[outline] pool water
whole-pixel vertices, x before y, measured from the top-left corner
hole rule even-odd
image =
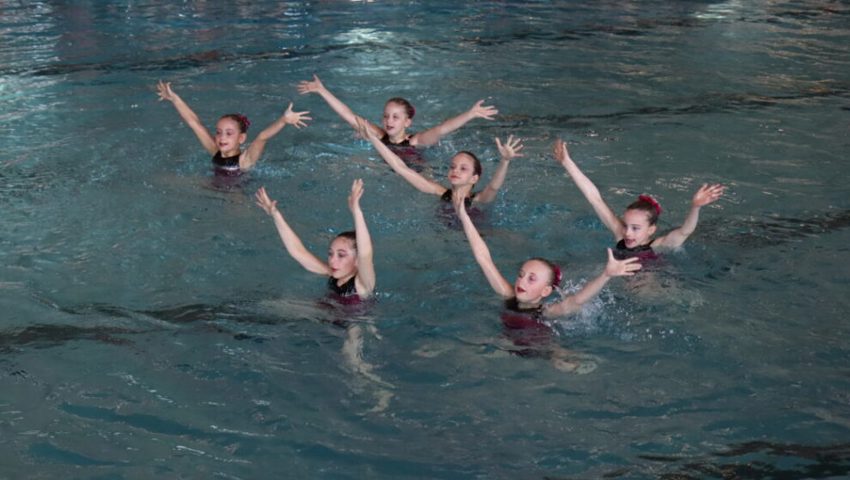
[[[850,475],[850,374],[848,348],[850,206],[847,189],[850,104],[850,7],[844,2],[792,0],[783,2],[473,2],[206,2],[25,3],[0,6],[0,148],[0,310],[0,478],[666,478],[844,478]],[[679,226],[700,183],[723,183],[729,187],[722,200],[703,209],[696,232],[681,251],[666,255],[648,290],[617,278],[579,314],[557,322],[558,343],[596,367],[584,375],[564,373],[543,360],[509,354],[498,322],[502,304],[488,285],[457,226],[436,199],[413,191],[317,95],[299,96],[295,85],[315,74],[355,111],[378,123],[385,99],[403,95],[416,106],[415,132],[469,109],[480,98],[500,109],[495,121],[475,120],[425,152],[430,174],[443,181],[453,152],[467,148],[483,159],[485,183],[499,162],[494,138],[517,134],[525,141],[524,156],[513,161],[500,196],[476,220],[502,273],[510,280],[524,259],[544,255],[562,265],[570,292],[602,270],[611,236],[550,153],[555,138],[566,139],[573,157],[617,212],[641,192],[655,195],[664,207],[660,230]],[[321,258],[334,235],[353,226],[345,199],[354,177],[366,183],[362,205],[374,240],[378,301],[365,311],[330,310],[321,304],[326,280],[305,272],[285,253],[270,219],[253,204],[253,191],[263,185],[310,250]],[[155,84],[167,80],[211,129],[219,115],[240,111],[252,120],[249,140],[293,103],[314,117],[307,129],[286,128],[270,141],[258,166],[229,191],[213,188],[210,159],[169,103],[157,102]],[[338,320],[350,321],[361,337],[360,357],[350,332]]]

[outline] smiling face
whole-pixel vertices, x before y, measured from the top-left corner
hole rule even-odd
[[[448,176],[448,180],[453,187],[468,186],[474,185],[479,180],[479,174],[476,173],[475,162],[470,156],[464,153],[459,153],[452,158]]]
[[[538,304],[552,293],[553,272],[550,266],[539,260],[532,259],[525,262],[520,269],[515,282],[514,289],[515,296],[519,302],[526,304]]]
[[[223,157],[231,157],[240,153],[241,144],[245,142],[248,134],[242,133],[239,123],[231,118],[225,117],[218,120],[216,127],[215,141],[217,147],[221,152]]]
[[[412,120],[409,116],[405,106],[396,102],[388,102],[385,106],[383,116],[383,127],[388,136],[392,139],[398,139],[404,136],[408,127],[412,124]]]
[[[357,255],[354,241],[349,238],[343,237],[337,237],[330,245],[328,253],[328,264],[331,270],[331,276],[336,279],[346,281],[357,274]]]
[[[646,211],[635,209],[627,209],[623,217],[623,221],[625,225],[625,229],[623,238],[626,248],[633,248],[644,245],[649,244],[656,230],[656,225],[650,225],[649,215]]]

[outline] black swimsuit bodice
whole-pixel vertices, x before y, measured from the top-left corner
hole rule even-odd
[[[214,166],[215,172],[217,175],[232,176],[236,176],[241,174],[240,164],[239,162],[241,153],[230,157],[223,157],[221,151],[219,151],[212,157],[212,162]]]
[[[616,245],[612,255],[618,260],[622,260],[635,257],[642,261],[647,260],[655,260],[659,258],[652,248],[649,244],[639,246],[632,248],[625,248],[625,240],[620,240]]]

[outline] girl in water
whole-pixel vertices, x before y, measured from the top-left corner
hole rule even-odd
[[[406,131],[412,124],[415,113],[414,107],[406,100],[402,98],[396,97],[388,100],[385,105],[383,114],[382,127],[367,121],[368,128],[381,142],[391,147],[426,147],[436,144],[444,136],[460,128],[473,119],[480,118],[491,120],[499,112],[495,107],[483,105],[484,100],[478,101],[467,111],[423,132],[412,134]],[[355,129],[359,129],[357,122],[358,117],[352,110],[329,91],[322,83],[318,76],[314,75],[312,81],[302,81],[297,88],[300,94],[318,93],[331,107],[339,116]]]
[[[607,265],[601,274],[589,282],[578,292],[551,303],[544,303],[545,299],[558,289],[561,279],[560,267],[543,258],[532,258],[524,262],[513,285],[501,275],[491,257],[490,251],[471,220],[464,202],[456,197],[454,205],[475,258],[492,288],[505,300],[505,310],[501,318],[506,336],[520,349],[511,352],[523,356],[547,356],[555,367],[562,370],[586,373],[594,369],[596,365],[577,362],[575,355],[559,346],[554,338],[555,333],[546,321],[578,312],[585,303],[597,295],[613,276],[632,276],[641,266],[636,257],[617,261],[609,248]]]
[[[694,231],[698,222],[700,208],[718,200],[726,188],[719,184],[703,184],[693,196],[690,210],[681,226],[660,237],[653,238],[657,228],[657,220],[662,211],[658,202],[650,196],[640,195],[637,200],[627,207],[622,219],[618,218],[602,198],[598,189],[578,167],[569,155],[566,144],[563,140],[557,140],[553,147],[555,159],[562,165],[589,202],[600,219],[613,234],[617,243],[615,249],[615,257],[620,258],[637,257],[643,259],[656,259],[655,249],[675,249],[681,246]]]
[[[255,194],[256,204],[272,217],[283,244],[290,256],[307,271],[328,277],[329,298],[341,305],[357,305],[373,297],[376,280],[371,239],[363,213],[360,207],[360,199],[363,193],[363,183],[361,179],[355,179],[347,202],[354,221],[354,231],[341,232],[330,244],[326,263],[308,251],[277,208],[277,201],[271,200],[263,186]],[[373,367],[362,359],[362,330],[359,324],[335,320],[334,324],[346,327],[346,338],[342,351],[347,363],[354,372],[358,373],[384,387],[392,387],[372,372]],[[392,394],[385,390],[379,390],[379,403],[372,411],[381,411],[387,407]]]
[[[375,285],[372,244],[368,229],[359,203],[363,192],[363,183],[360,178],[353,182],[348,202],[354,220],[355,230],[341,233],[332,241],[328,251],[327,263],[320,259],[307,250],[297,235],[291,228],[277,208],[277,202],[270,199],[263,187],[259,188],[255,196],[257,205],[273,218],[276,228],[287,251],[300,265],[308,271],[328,277],[328,287],[340,302],[346,304],[358,303],[372,297]]]
[[[501,156],[501,160],[490,182],[482,192],[473,193],[472,188],[479,179],[482,172],[482,168],[479,159],[469,151],[461,151],[452,158],[448,176],[450,187],[446,187],[432,180],[426,178],[406,165],[393,151],[378,138],[368,122],[360,117],[356,117],[356,124],[360,135],[371,143],[389,166],[419,191],[426,193],[437,195],[444,201],[451,202],[454,197],[459,197],[469,204],[492,202],[504,182],[510,162],[513,158],[523,156],[520,152],[523,148],[521,140],[510,135],[504,145],[497,137],[496,142]]]
[[[260,133],[245,152],[241,150],[241,146],[247,139],[247,130],[251,122],[242,114],[227,114],[218,119],[214,136],[204,127],[196,113],[172,90],[170,82],[160,81],[157,86],[160,101],[166,100],[172,103],[184,121],[193,131],[204,148],[213,156],[212,160],[216,176],[233,177],[237,176],[253,167],[261,156],[267,142],[287,125],[292,125],[299,129],[306,126],[305,120],[311,120],[307,112],[293,112],[291,102],[283,115]]]

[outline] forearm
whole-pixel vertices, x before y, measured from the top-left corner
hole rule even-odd
[[[357,259],[358,271],[357,276],[359,283],[357,292],[364,297],[370,296],[374,290],[376,282],[376,278],[373,259],[373,250],[371,238],[363,214],[358,208],[353,214],[354,219],[357,250]]]
[[[579,307],[597,296],[608,282],[612,278],[604,272],[589,282],[577,293],[571,296],[575,305]]]
[[[354,220],[358,257],[371,259],[373,254],[373,247],[371,237],[362,210],[358,209],[352,214]]]
[[[173,94],[171,100],[172,103],[183,120],[191,129],[204,148],[211,154],[215,153],[217,149],[215,141],[207,130],[202,124],[197,114],[177,95]]]
[[[372,134],[369,140],[385,162],[399,175],[403,178],[415,188],[423,193],[436,194],[442,194],[446,189],[425,178],[410,168],[402,161],[400,157],[391,150]]]
[[[297,234],[293,231],[278,210],[271,214],[280,237],[289,255],[307,270],[314,273],[321,274],[328,274],[328,268],[309,252],[303,244]]]
[[[569,158],[561,163],[567,172],[600,219],[616,237],[621,237],[623,233],[623,226],[620,220],[613,212],[603,199],[600,192],[593,182],[586,176],[572,160]]]
[[[692,205],[692,206],[682,225],[679,229],[680,233],[686,237],[691,235],[695,230],[698,223],[701,207]]]
[[[417,135],[419,144],[426,146],[433,145],[439,142],[442,137],[462,127],[476,117],[469,111],[468,111],[449,119],[430,129]]]
[[[496,195],[504,183],[509,166],[510,160],[503,157],[487,187],[476,197],[476,201],[485,203],[490,202],[495,199]]]
[[[336,113],[348,124],[356,128],[356,114],[344,103],[340,100],[327,89],[325,88],[321,88],[323,89],[316,91]]]
[[[281,117],[275,121],[258,134],[255,140],[260,140],[266,142],[279,133],[287,124],[284,117]]]
[[[502,276],[492,259],[489,249],[477,230],[468,214],[464,213],[459,215],[465,234],[468,240],[475,259],[485,276],[493,290],[504,298],[510,298],[513,294],[512,288]]]

